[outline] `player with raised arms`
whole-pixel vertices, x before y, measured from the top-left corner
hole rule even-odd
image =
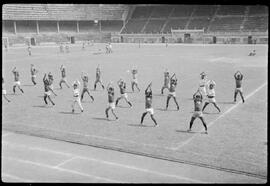
[[[208,80],[207,79],[206,73],[202,72],[200,75],[201,78],[199,82],[199,89],[203,96],[203,99],[205,95],[206,97],[206,88]]]
[[[179,106],[177,101],[176,98],[176,93],[177,79],[175,75],[174,73],[170,79],[170,84],[169,93],[167,97],[166,108],[167,111],[169,103],[171,97],[173,97],[175,103],[177,107],[177,110],[179,110]]]
[[[131,71],[132,75],[132,79],[131,84],[132,90],[134,93],[134,86],[136,86],[137,90],[140,91],[139,87],[138,86],[138,81],[137,77],[138,71],[136,68],[133,68]]]
[[[52,105],[56,105],[55,104],[52,100],[50,96],[51,95],[50,92],[51,92],[56,96],[57,96],[54,92],[50,87],[50,80],[46,77],[46,73],[45,72],[43,79],[45,93],[44,91],[44,101],[47,106],[48,102],[47,104],[47,97],[52,104]]]
[[[32,63],[30,69],[31,75],[31,79],[34,85],[38,84],[35,82],[36,75],[38,72],[38,71],[34,66]]]
[[[110,82],[107,87],[108,97],[108,106],[105,111],[106,117],[108,120],[109,118],[109,116],[108,113],[110,109],[116,120],[118,119],[118,118],[115,113],[114,111],[115,107],[114,96],[114,88],[112,84],[112,82]]]
[[[207,135],[207,126],[204,120],[202,111],[201,106],[202,108],[202,102],[203,98],[202,94],[200,90],[197,90],[196,94],[195,92],[193,96],[194,104],[194,112],[191,118],[190,125],[189,129],[186,131],[190,132],[194,121],[197,117],[201,120],[205,128],[205,132]]]
[[[152,85],[152,81],[147,87],[145,90],[145,107],[146,111],[142,114],[141,119],[140,125],[141,124],[143,124],[144,117],[148,114],[146,113],[149,113],[151,118],[155,124],[155,126],[159,126],[158,125],[154,117],[154,110],[152,106],[152,91],[151,87]]]
[[[168,89],[169,90],[170,79],[170,75],[168,69],[166,69],[164,73],[164,84],[161,90],[161,94],[165,93],[164,92],[164,89]]]
[[[117,106],[119,101],[122,99],[123,99],[128,103],[131,108],[132,106],[132,105],[130,101],[128,100],[128,96],[126,92],[126,85],[125,81],[121,78],[119,79],[117,83],[119,87],[121,96],[117,98],[116,102],[116,106]]]
[[[12,71],[12,72],[14,75],[14,80],[13,91],[15,95],[15,88],[18,87],[23,94],[24,92],[21,88],[20,86],[21,84],[19,80],[19,74],[18,69],[17,71],[15,66],[13,70]]]
[[[209,103],[211,103],[216,107],[219,112],[221,112],[219,107],[217,106],[215,98],[215,92],[214,88],[216,84],[212,79],[211,81],[209,81],[207,89],[207,98],[208,98],[205,103],[203,107],[202,112],[203,112],[206,107]]]
[[[99,65],[98,65],[96,69],[96,79],[94,85],[94,90],[96,90],[97,83],[100,83],[104,91],[104,85],[102,84],[101,75],[101,71]]]
[[[81,95],[81,102],[83,100],[83,96],[86,91],[92,100],[93,102],[94,100],[94,99],[92,95],[91,96],[88,88],[88,75],[87,74],[83,74],[83,73],[82,71],[81,78],[83,82],[83,89]]]
[[[66,77],[66,69],[64,65],[61,65],[60,69],[61,73],[61,79],[59,83],[60,89],[62,89],[62,83],[65,83],[68,88],[70,88],[70,87],[67,82]]]
[[[236,97],[239,92],[242,99],[243,104],[245,101],[243,95],[242,85],[243,75],[240,71],[237,71],[234,75],[235,80],[236,84],[236,86],[234,94],[234,102],[236,102]]]

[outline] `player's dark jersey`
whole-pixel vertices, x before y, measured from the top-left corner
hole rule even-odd
[[[201,111],[202,107],[201,109],[202,105],[202,99],[200,98],[195,98],[194,101],[194,110],[197,111]]]
[[[64,67],[61,71],[62,78],[65,78],[66,76],[66,71]]]
[[[44,89],[46,93],[47,92],[50,90],[49,87],[50,84],[48,79],[46,78],[44,78],[43,81],[44,85]]]
[[[83,79],[83,87],[86,88],[87,88],[88,84],[88,76],[83,76],[82,81]]]
[[[243,75],[240,75],[240,77],[236,76],[235,75],[236,84],[236,88],[241,88],[242,83]]]
[[[123,82],[119,84],[120,92],[122,94],[124,94],[126,91],[126,84],[127,83]]]
[[[145,108],[148,109],[146,108],[151,108],[152,106],[152,91],[151,90],[149,91],[150,90],[147,91],[146,89],[145,94]]]
[[[176,87],[177,83],[177,81],[176,80],[172,80],[170,84],[169,92],[170,91],[171,92],[175,92]]]
[[[110,90],[108,92],[108,99],[109,103],[115,102],[114,101],[114,89]]]
[[[19,72],[17,71],[13,71],[14,76],[14,80],[17,81],[19,81]]]

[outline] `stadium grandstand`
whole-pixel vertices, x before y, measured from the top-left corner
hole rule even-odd
[[[84,40],[93,40],[96,42],[134,42],[140,40],[143,42],[166,42],[175,43],[179,42],[194,43],[255,43],[268,43],[268,7],[259,5],[248,6],[238,5],[163,5],[156,4],[154,5],[134,4],[130,5],[122,4],[6,4],[2,6],[2,30],[3,36],[2,40],[10,45],[29,42],[29,38],[32,38],[31,44],[36,45],[51,42],[71,42],[71,37],[73,42]],[[198,36],[197,32],[203,33]]]

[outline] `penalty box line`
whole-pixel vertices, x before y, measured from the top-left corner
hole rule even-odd
[[[207,126],[209,129],[213,124],[214,126],[215,122],[221,118],[222,118],[236,108],[242,101],[237,101],[239,102],[235,105],[231,107],[227,110],[221,115],[214,120],[210,122]],[[199,133],[194,134],[191,138],[190,138],[184,142],[179,145],[175,147],[172,147],[171,150],[178,150],[184,146],[188,144],[197,136],[198,136]],[[245,100],[249,99],[251,97],[265,86],[267,85],[267,82],[266,82],[260,86],[252,92],[245,97]],[[201,132],[200,133],[204,131],[204,129],[203,129],[199,131]]]

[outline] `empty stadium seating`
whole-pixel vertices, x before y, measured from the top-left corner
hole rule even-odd
[[[186,24],[187,26],[188,18],[183,18],[181,19],[170,19],[167,24],[163,31],[165,33],[169,33],[171,32],[171,28],[174,29],[185,29]]]
[[[139,6],[138,8],[137,6],[133,13],[132,18],[136,19],[137,18],[142,18],[146,19],[144,18],[149,18],[153,9],[153,7],[151,6]]]
[[[268,14],[268,7],[266,6],[250,6],[249,9],[249,15],[255,15]]]
[[[119,32],[121,29],[123,25],[123,21],[115,20],[110,20],[108,21],[101,21],[101,30],[104,32]]]
[[[154,9],[153,10],[151,14],[151,18],[164,18],[168,17],[173,8],[173,6],[156,6],[152,8]]]
[[[242,17],[216,17],[212,23],[210,27],[210,31],[214,31],[215,32],[217,31],[222,32],[226,32],[224,31],[231,32],[240,31],[241,22],[242,23],[244,18]]]
[[[132,20],[129,20],[125,27],[125,30],[124,28],[123,33],[140,33],[147,20],[146,19],[138,20],[134,19],[130,19]]]
[[[243,15],[245,14],[246,6],[236,5],[222,5],[217,13],[217,15]]]
[[[202,17],[200,18],[192,18],[188,26],[188,29],[201,29],[206,28],[204,29],[208,28],[210,21],[211,20],[207,17]]]
[[[194,5],[176,5],[174,8],[174,10],[171,16],[172,17],[189,17],[192,13],[195,7]]]
[[[57,22],[55,21],[40,21],[38,22],[39,26],[39,32],[42,33],[58,32],[57,27]]]
[[[217,8],[217,6],[211,5],[199,5],[197,6],[196,6],[193,16],[193,17],[200,16],[205,16],[209,17],[213,16]]]
[[[5,33],[14,34],[15,33],[14,28],[14,22],[12,21],[3,21],[2,24],[2,32]]]
[[[35,33],[37,32],[36,21],[16,21],[16,27],[17,33]]]
[[[144,32],[145,33],[160,33],[161,30],[166,20],[165,19],[163,20],[150,20],[146,26]]]
[[[243,31],[267,31],[268,29],[268,17],[266,16],[261,16],[257,17],[248,17],[248,18],[244,25],[243,26]]]

